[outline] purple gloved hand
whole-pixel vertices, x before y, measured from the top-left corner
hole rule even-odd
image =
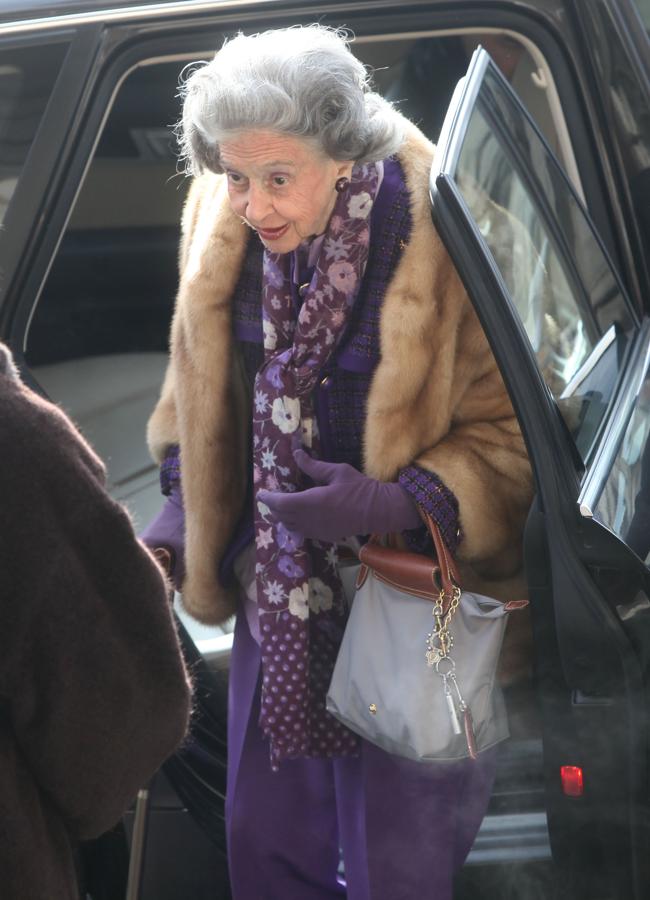
[[[422,522],[415,502],[407,491],[397,483],[388,483],[369,478],[348,464],[329,463],[315,460],[302,450],[298,450],[293,454],[299,466],[318,486],[294,493],[271,492],[267,490],[259,490],[256,497],[267,505],[276,518],[292,531],[296,531],[308,538],[331,542],[347,537],[375,533],[382,534],[402,531],[419,527]]]
[[[151,521],[139,535],[140,539],[152,550],[163,548],[169,551],[171,555],[171,565],[169,573],[176,588],[180,589],[185,574],[184,557],[185,517],[180,483],[176,483],[172,488],[161,511],[156,518]]]

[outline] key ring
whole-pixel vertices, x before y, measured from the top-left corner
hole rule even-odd
[[[450,676],[455,673],[455,663],[453,659],[449,656],[445,656],[440,659],[435,663],[435,667],[436,673],[446,680]],[[441,663],[447,663],[449,667],[446,671],[441,671]]]

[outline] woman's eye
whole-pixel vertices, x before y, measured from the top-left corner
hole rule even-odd
[[[282,175],[273,175],[272,178],[272,182],[275,187],[280,187],[284,186],[288,183],[288,179]]]
[[[244,177],[236,173],[230,172],[227,177],[230,184],[237,186],[242,186],[245,182]]]

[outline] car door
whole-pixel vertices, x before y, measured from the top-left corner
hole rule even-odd
[[[0,331],[10,341],[19,361],[29,312],[18,309],[20,295],[33,290],[33,258],[48,241],[47,231],[57,198],[53,187],[66,164],[75,130],[73,126],[83,92],[88,85],[98,41],[98,27],[94,24],[51,31],[38,29],[5,33],[0,23],[0,219],[2,226],[0,233]]]
[[[650,496],[649,388],[650,320],[635,312],[575,191],[511,88],[484,50],[478,50],[454,95],[441,134],[431,176],[432,216],[465,284],[498,361],[525,438],[533,470],[536,494],[525,533],[525,564],[533,617],[535,686],[542,718],[548,823],[553,854],[571,898],[643,898],[648,892],[648,693],[650,634]]]
[[[572,0],[570,10],[583,35],[582,46],[585,58],[585,64],[596,87],[594,95],[617,181],[616,199],[617,213],[625,223],[630,239],[630,254],[635,262],[631,282],[647,295],[649,282],[650,222],[650,5],[647,0]]]

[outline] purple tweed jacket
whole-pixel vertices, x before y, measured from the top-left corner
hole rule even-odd
[[[396,159],[385,160],[384,180],[371,215],[372,238],[367,268],[346,332],[334,358],[321,374],[316,390],[315,403],[323,457],[329,461],[345,462],[361,470],[363,437],[367,398],[373,374],[380,356],[379,324],[381,307],[388,283],[410,234],[411,224],[408,195],[401,167]],[[251,386],[264,357],[261,301],[263,245],[255,235],[250,241],[246,257],[233,298],[233,315],[235,338],[240,345]],[[456,498],[436,476],[412,464],[400,471],[399,482],[439,525],[447,545],[453,554],[462,536]],[[222,578],[227,577],[234,557],[253,538],[252,503],[246,503],[246,511],[221,565]],[[171,448],[161,468],[161,486],[167,496],[181,477],[178,446]],[[296,309],[301,303],[301,285],[308,283],[314,271],[300,264],[295,253],[292,268]],[[406,539],[412,548],[423,552],[429,545],[425,527],[406,533]]]

